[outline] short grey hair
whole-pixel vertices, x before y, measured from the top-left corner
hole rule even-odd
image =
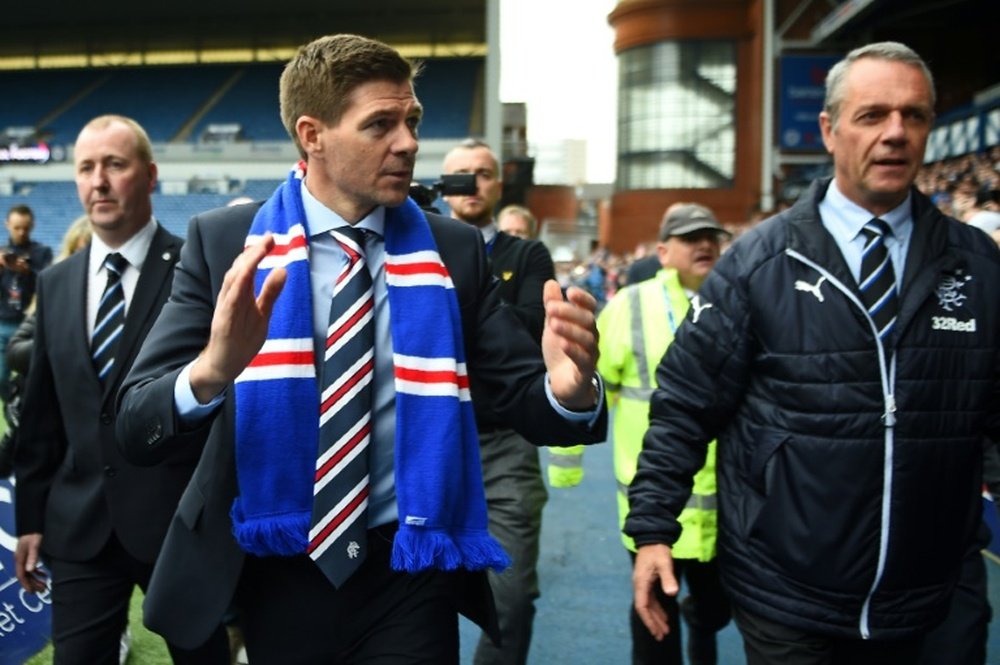
[[[833,128],[837,126],[844,95],[845,80],[850,67],[859,60],[868,58],[872,59],[893,61],[917,67],[923,72],[931,91],[930,101],[932,110],[936,102],[936,94],[934,80],[931,72],[924,60],[911,48],[899,42],[887,41],[869,44],[852,50],[829,70],[825,83],[826,91],[823,110],[828,114]]]
[[[461,150],[472,150],[480,148],[486,149],[490,154],[494,163],[494,168],[496,177],[502,179],[501,167],[498,157],[489,144],[479,138],[473,137],[467,137],[446,153],[444,161],[448,161],[448,158],[453,154]]]

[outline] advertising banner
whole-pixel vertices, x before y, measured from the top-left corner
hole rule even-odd
[[[824,151],[817,115],[822,111],[825,90],[825,78],[829,68],[839,60],[841,56],[793,55],[781,56],[780,63],[779,126],[778,131],[779,147],[784,150],[807,151]]]
[[[19,665],[42,649],[49,640],[51,619],[49,591],[33,594],[25,592],[16,579],[13,554],[16,544],[14,521],[14,496],[12,482],[7,479],[0,479],[0,665]]]

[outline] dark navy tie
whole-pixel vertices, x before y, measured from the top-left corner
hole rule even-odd
[[[94,330],[91,342],[91,354],[99,379],[104,382],[115,362],[115,356],[125,320],[125,300],[121,277],[129,262],[119,253],[111,253],[105,259],[104,265],[107,272],[107,283],[98,306]]]
[[[885,245],[885,236],[891,233],[887,223],[877,217],[866,224],[862,231],[866,240],[862,256],[859,286],[863,302],[876,326],[880,339],[884,340],[890,335],[896,321],[898,305],[896,280],[892,263]]]

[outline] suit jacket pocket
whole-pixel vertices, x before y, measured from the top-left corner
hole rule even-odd
[[[177,514],[188,529],[192,531],[196,531],[205,507],[205,499],[203,494],[194,482],[190,482],[181,497],[177,509]]]

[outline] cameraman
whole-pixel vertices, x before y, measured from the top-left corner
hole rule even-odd
[[[10,371],[4,358],[4,351],[10,339],[24,318],[26,310],[34,296],[37,274],[51,263],[53,254],[51,248],[31,240],[30,236],[34,226],[34,216],[31,208],[25,205],[15,205],[8,211],[6,222],[9,238],[7,245],[0,249],[0,399],[6,402],[9,396],[9,385]]]

